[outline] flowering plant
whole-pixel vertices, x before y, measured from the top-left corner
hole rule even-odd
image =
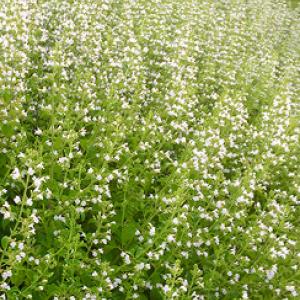
[[[0,241],[0,299],[113,299],[194,299],[299,299],[300,274],[299,213],[300,176],[299,167],[299,66],[299,9],[292,10],[284,0],[189,0],[183,1],[129,0],[43,1],[5,0],[0,2]]]

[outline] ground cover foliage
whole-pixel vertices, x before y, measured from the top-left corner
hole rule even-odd
[[[230,299],[299,299],[300,274],[299,213],[300,174],[299,169],[299,115],[297,107],[299,96],[299,9],[291,9],[287,2],[274,0],[160,0],[73,0],[42,1],[5,0],[0,2],[0,217],[0,298],[5,299]]]

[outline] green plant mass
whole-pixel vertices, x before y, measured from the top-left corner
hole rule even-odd
[[[300,299],[300,96],[300,8],[296,1],[278,0],[6,0],[0,2],[0,300],[130,300],[135,299],[148,300],[281,300]]]

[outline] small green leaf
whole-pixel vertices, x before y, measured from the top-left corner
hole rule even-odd
[[[10,238],[8,236],[4,236],[1,240],[1,245],[4,250],[8,245]]]
[[[84,221],[86,216],[84,212],[80,214],[80,217],[81,221]]]
[[[18,286],[22,284],[24,282],[25,278],[24,274],[25,274],[24,270],[18,270],[18,271],[14,273],[11,279],[12,283],[16,286]]]
[[[13,97],[13,93],[11,91],[7,90],[3,91],[1,94],[1,98],[3,98],[6,103],[10,102],[11,101]]]
[[[0,166],[5,166],[7,159],[6,155],[1,153],[0,156]]]
[[[53,143],[53,148],[56,150],[61,150],[63,149],[65,144],[65,140],[61,137],[55,137]]]
[[[7,167],[6,165],[8,161],[8,157],[4,154],[0,154],[0,177],[4,177],[4,176],[7,171]]]
[[[150,299],[153,300],[162,300],[163,298],[160,292],[157,288],[155,288],[151,290],[150,295]]]
[[[133,223],[128,225],[124,225],[123,229],[122,227],[122,231],[121,238],[122,244],[125,244],[129,242],[133,239],[135,235],[136,228]]]
[[[139,297],[140,295],[139,299],[144,300],[148,300],[148,297],[144,294],[140,294]]]
[[[7,137],[11,137],[14,133],[14,131],[13,127],[7,124],[3,124],[5,125],[2,125],[1,132],[2,130],[3,135]]]

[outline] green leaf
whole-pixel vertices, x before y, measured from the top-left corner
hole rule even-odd
[[[53,180],[48,183],[48,187],[51,191],[55,197],[58,197],[60,193],[60,189],[59,184],[57,181]],[[55,170],[56,166],[54,166],[54,172],[55,176],[57,173],[55,172],[61,172],[62,173],[60,169],[56,169]],[[58,174],[61,175],[60,173]],[[59,177],[58,175],[57,177]]]
[[[5,125],[2,125],[1,132],[2,130],[3,135],[7,137],[11,137],[14,133],[14,131],[13,127],[7,124],[3,124]]]
[[[59,181],[62,180],[63,176],[64,176],[64,172],[61,166],[57,164],[56,163],[53,167],[54,178]]]
[[[150,293],[150,300],[162,300],[163,298],[163,297],[160,292],[157,288],[153,288]]]
[[[95,139],[92,137],[88,137],[90,138],[83,138],[80,140],[80,144],[82,148],[86,151],[92,146],[94,145]]]
[[[160,282],[161,281],[161,277],[159,271],[157,270],[153,272],[150,277],[151,281],[151,282],[155,284]]]
[[[121,240],[122,244],[130,243],[129,242],[133,239],[135,235],[136,227],[135,225],[131,223],[132,224],[124,225],[124,227],[122,229]]]
[[[8,245],[10,238],[7,236],[3,236],[5,237],[2,237],[1,241],[1,245],[4,250]]]
[[[24,282],[25,278],[24,274],[25,274],[24,270],[19,270],[17,271],[16,271],[13,275],[11,279],[12,283],[16,286],[18,286],[22,284]]]
[[[144,300],[148,300],[148,297],[144,294],[140,294],[139,297],[140,295],[139,299]]]
[[[83,221],[85,220],[86,216],[84,212],[80,214],[80,220]]]
[[[7,90],[3,91],[1,94],[1,98],[3,98],[6,103],[10,102],[11,101],[13,97],[13,93],[11,91]]]
[[[48,284],[45,289],[45,290],[47,293],[47,294],[49,297],[54,296],[58,294],[59,294],[60,290],[60,289],[57,285],[53,284]]]
[[[64,149],[65,144],[65,140],[61,137],[55,137],[53,143],[53,148],[56,150],[60,150]]]
[[[0,179],[2,176],[3,178],[6,172],[7,172],[7,168],[6,165],[8,161],[8,157],[4,154],[0,154]]]
[[[1,153],[0,154],[0,166],[5,166],[7,159],[6,155]]]

